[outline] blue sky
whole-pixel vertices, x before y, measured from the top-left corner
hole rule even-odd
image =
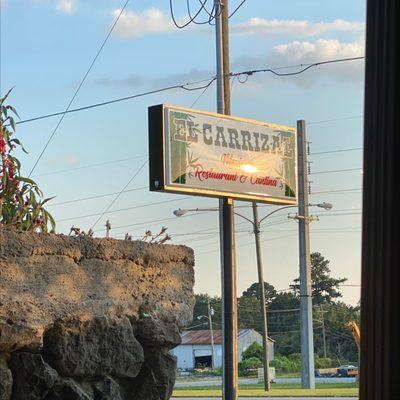
[[[362,154],[360,150],[332,153],[326,151],[362,148],[363,78],[363,61],[352,62],[316,67],[299,76],[277,77],[270,74],[260,74],[250,77],[246,83],[232,82],[232,111],[233,115],[295,126],[297,118],[307,120],[311,153],[325,152],[311,156],[312,202],[329,201],[335,205],[330,213],[314,210],[321,220],[312,224],[311,250],[319,251],[330,260],[333,276],[349,278],[348,284],[360,284],[361,191],[334,192],[330,191],[361,188]],[[67,104],[124,2],[116,0],[1,0],[1,93],[15,85],[10,101],[18,110],[22,119],[63,110]],[[97,195],[118,192],[147,158],[147,106],[162,103],[191,106],[200,93],[176,90],[69,115],[65,119],[35,171],[36,179],[48,196],[56,195],[55,203]],[[162,87],[210,77],[215,69],[214,27],[192,25],[180,31],[172,26],[167,0],[131,0],[73,105],[77,107]],[[233,71],[290,65],[364,55],[365,1],[297,0],[248,0],[230,21],[231,62]],[[95,228],[101,230],[107,218],[111,219],[113,236],[120,237],[126,232],[138,236],[147,228],[156,230],[165,224],[174,238],[174,242],[192,246],[196,253],[196,291],[218,294],[220,290],[220,273],[218,249],[218,216],[214,213],[195,215],[182,219],[173,219],[172,209],[213,206],[218,203],[212,199],[151,193],[146,188],[122,194],[110,211],[139,206],[145,207],[114,212],[104,217]],[[286,289],[298,273],[297,225],[283,212],[265,223],[262,236],[266,279],[278,289]],[[59,222],[58,231],[66,233],[73,224],[87,230],[98,216],[84,217],[102,212],[114,197],[108,197],[53,206],[49,208]],[[253,239],[246,221],[237,220],[238,288],[239,294],[257,279]],[[25,170],[29,171],[57,122],[56,117],[18,126],[18,134],[30,154],[21,156]],[[215,87],[212,86],[196,103],[195,108],[215,111]],[[359,297],[359,287],[343,287],[344,301],[356,303]],[[147,185],[147,165],[128,188],[140,188]],[[187,15],[183,2],[174,0],[178,21],[184,21]],[[354,171],[330,173],[323,172],[338,169],[358,169]],[[230,0],[232,10],[240,1]],[[150,207],[145,204],[172,201]],[[260,208],[261,215],[268,210],[272,206]],[[89,165],[110,162],[99,167]],[[153,224],[148,221],[167,219]],[[251,210],[241,209],[248,216]],[[198,3],[192,0],[194,10]]]

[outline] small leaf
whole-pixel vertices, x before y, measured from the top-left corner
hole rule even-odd
[[[1,103],[5,102],[3,101],[6,100],[9,95],[14,88],[13,86],[6,94],[3,98],[0,99],[0,103]]]
[[[49,201],[50,201],[56,197],[57,196],[54,196],[52,197],[44,199],[41,203],[40,202],[41,206],[42,206]]]
[[[11,110],[19,119],[20,117],[18,113],[14,107],[10,105],[7,105],[6,108],[10,110]]]
[[[20,177],[16,177],[16,179],[22,182],[28,183],[32,185],[35,185],[36,187],[36,182],[29,178],[18,176]]]
[[[11,127],[14,132],[16,131],[16,127],[14,119],[10,116],[9,119]]]

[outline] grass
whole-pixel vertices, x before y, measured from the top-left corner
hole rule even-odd
[[[322,397],[326,396],[337,397],[358,397],[358,389],[355,384],[347,383],[333,383],[331,384],[323,384],[317,385],[317,388],[312,390],[306,389],[301,389],[299,384],[285,384],[273,385],[271,391],[267,393],[264,391],[262,385],[240,385],[239,390],[239,395],[243,397],[300,397],[304,396],[313,397]],[[173,397],[216,397],[221,396],[221,389],[218,387],[183,387],[174,389]]]

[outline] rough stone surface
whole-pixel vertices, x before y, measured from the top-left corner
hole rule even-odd
[[[94,316],[127,316],[132,320],[140,318],[142,314],[149,314],[155,318],[174,323],[180,330],[191,322],[193,304],[194,260],[193,251],[185,246],[159,245],[140,242],[47,234],[37,234],[0,229],[0,352],[9,352],[21,349],[36,351],[41,348],[44,330],[58,319],[73,317],[88,319]]]
[[[181,339],[180,333],[176,324],[166,321],[156,319],[150,316],[139,319],[136,324],[137,328],[135,334],[142,344],[149,347],[152,346],[164,346],[168,348],[173,348],[180,344],[182,340]]]
[[[92,396],[90,396],[82,390],[80,386],[70,379],[63,380],[65,381],[58,382],[54,385],[51,391],[45,399],[46,400],[94,400]]]
[[[0,365],[0,400],[10,400],[11,398],[12,389],[13,381],[11,372],[8,368],[2,367]]]
[[[104,379],[98,382],[93,385],[93,391],[95,400],[122,400],[120,389],[119,385],[113,379],[109,377],[105,377]]]
[[[131,324],[126,317],[113,320],[105,317],[96,317],[88,321],[81,321],[76,319],[68,321],[56,321],[53,327],[45,333],[43,352],[46,360],[64,376],[72,377],[77,376],[84,376],[88,377],[102,375],[110,375],[118,377],[137,377],[144,359],[142,347],[134,336]]]
[[[14,383],[13,388],[13,400],[40,400],[44,398],[53,386],[58,377],[57,372],[47,364],[43,360],[40,354],[22,353],[14,353],[11,358],[10,365],[12,371]]]
[[[136,390],[134,400],[167,400],[171,397],[176,377],[176,358],[166,351],[162,349],[146,349],[146,362],[138,378],[139,385]]]
[[[167,400],[171,396],[176,374],[176,360],[168,351],[181,342],[180,331],[191,322],[193,309],[194,259],[192,250],[183,246],[160,245],[138,242],[47,234],[21,233],[0,228],[0,400]]]

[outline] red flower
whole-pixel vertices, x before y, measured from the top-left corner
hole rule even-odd
[[[0,152],[4,154],[6,149],[6,143],[3,137],[0,137]]]

